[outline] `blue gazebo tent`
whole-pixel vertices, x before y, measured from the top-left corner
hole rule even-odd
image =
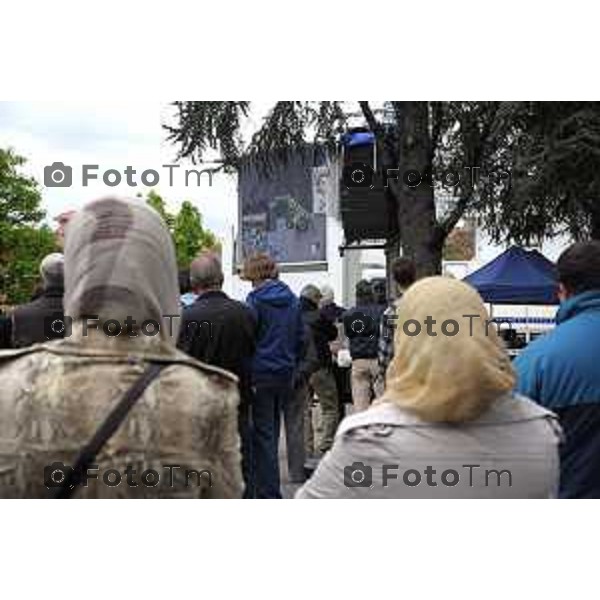
[[[350,148],[360,146],[371,146],[375,144],[375,138],[374,134],[370,131],[362,130],[355,130],[342,135],[342,143],[346,148]]]
[[[464,278],[464,281],[476,288],[486,303],[497,304],[551,305],[559,303],[556,294],[557,278],[555,265],[537,250],[528,251],[519,247],[513,246],[486,265]]]

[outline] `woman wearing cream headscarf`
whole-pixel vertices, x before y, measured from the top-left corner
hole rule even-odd
[[[511,363],[476,291],[465,283],[445,277],[431,277],[414,284],[398,303],[394,337],[395,353],[386,375],[386,392],[366,411],[349,417],[340,424],[332,451],[325,456],[312,478],[297,494],[297,498],[387,498],[550,497],[555,495],[558,481],[558,447],[560,432],[554,415],[525,398],[512,393],[515,378]]]
[[[99,454],[87,486],[77,488],[76,497],[241,497],[242,487],[239,444],[237,429],[237,379],[231,374],[196,361],[176,349],[179,314],[177,270],[173,242],[160,216],[142,201],[108,197],[88,204],[71,219],[65,235],[65,338],[13,352],[0,353],[0,497],[49,497],[56,491],[47,476],[60,463],[71,465],[108,415],[151,362],[163,364],[161,373],[146,389]]]

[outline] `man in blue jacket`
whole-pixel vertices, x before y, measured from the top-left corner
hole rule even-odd
[[[247,303],[254,315],[257,325],[257,336],[255,353],[252,366],[252,378],[254,389],[254,398],[252,407],[255,492],[257,498],[281,498],[278,455],[278,447],[281,412],[285,403],[292,398],[294,373],[302,353],[303,339],[303,328],[299,300],[285,283],[279,280],[276,263],[267,254],[257,254],[247,260],[244,266],[244,278],[252,281],[253,289],[247,297]]]
[[[576,243],[564,252],[558,260],[559,292],[561,306],[558,312],[556,329],[529,345],[515,362],[518,373],[518,391],[553,411],[559,416],[565,437],[561,451],[561,471],[560,496],[568,498],[600,498],[600,241]]]

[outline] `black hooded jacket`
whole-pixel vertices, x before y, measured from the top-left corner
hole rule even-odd
[[[64,320],[63,301],[63,287],[45,289],[42,293],[29,303],[16,307],[12,313],[10,327],[11,346],[16,347],[24,347],[54,339],[64,337],[64,333],[68,333],[68,323]],[[61,331],[64,323],[67,327]]]
[[[305,338],[307,342],[298,369],[298,378],[306,380],[313,373],[320,369],[332,367],[332,360],[329,343],[337,338],[338,332],[334,324],[318,307],[314,302],[305,297],[300,297],[301,314],[305,330]]]

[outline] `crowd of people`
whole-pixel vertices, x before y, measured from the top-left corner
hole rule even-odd
[[[157,213],[141,201],[106,197],[89,204],[72,216],[64,232],[64,254],[50,254],[40,265],[42,286],[36,298],[0,319],[0,362],[0,497],[49,497],[61,484],[47,478],[48,469],[74,464],[107,416],[137,386],[137,398],[94,458],[106,472],[143,473],[142,481],[115,484],[98,476],[76,480],[79,497],[171,497],[282,498],[281,457],[285,452],[287,480],[299,498],[500,497],[600,497],[600,373],[594,363],[600,352],[600,242],[576,243],[558,259],[561,304],[555,329],[527,347],[513,364],[494,328],[486,327],[486,308],[474,288],[448,277],[417,278],[417,267],[409,258],[398,257],[390,267],[395,289],[387,291],[381,281],[357,283],[355,306],[345,308],[336,304],[332,288],[306,284],[297,297],[280,278],[276,262],[264,252],[247,257],[241,274],[253,287],[243,303],[223,292],[224,274],[219,256],[203,251],[184,274],[178,272],[170,233]],[[408,334],[398,323],[426,322],[432,316],[441,323],[472,316],[472,326],[447,335]],[[144,483],[144,474],[170,468],[171,477]],[[190,484],[188,472],[211,474]],[[150,365],[157,368],[139,387]]]

